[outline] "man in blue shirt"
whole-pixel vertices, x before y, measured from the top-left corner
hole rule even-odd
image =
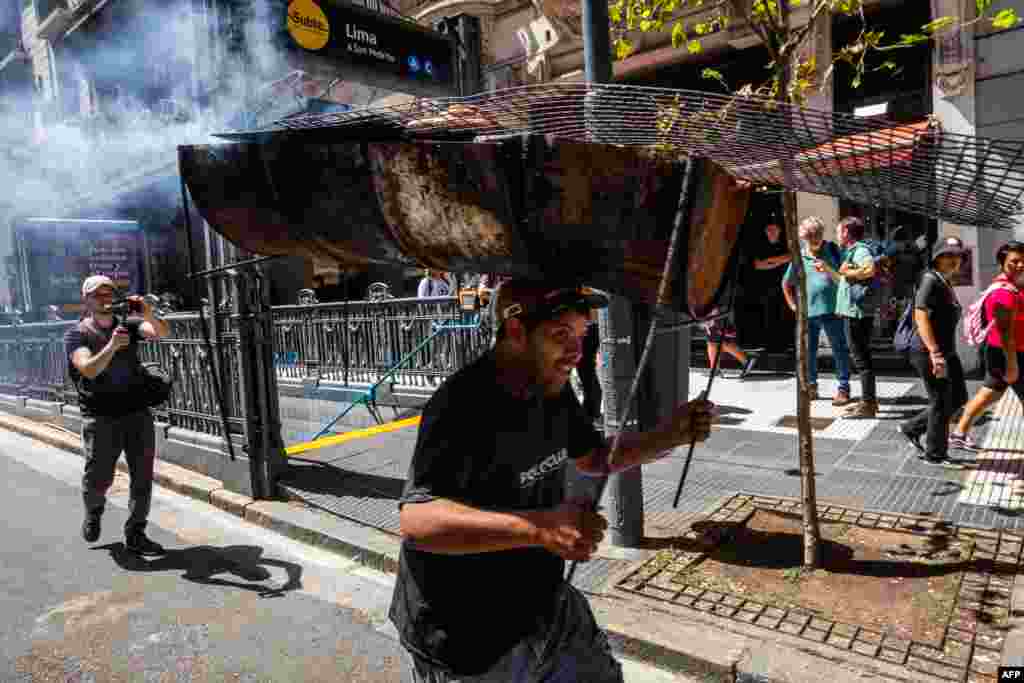
[[[808,377],[812,401],[818,399],[817,382],[817,360],[821,331],[825,332],[831,346],[839,382],[839,388],[833,400],[833,406],[844,406],[851,402],[850,393],[850,362],[843,320],[836,313],[837,286],[827,269],[837,270],[840,266],[841,254],[837,244],[824,240],[824,223],[817,216],[810,216],[801,222],[798,232],[802,247],[802,264],[806,275],[808,330]],[[797,311],[796,272],[791,263],[783,277],[783,293],[791,310]]]

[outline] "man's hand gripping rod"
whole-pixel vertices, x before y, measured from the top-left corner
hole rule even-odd
[[[620,449],[623,428],[628,422],[639,384],[649,358],[658,323],[663,315],[664,304],[668,291],[668,285],[674,266],[678,249],[679,236],[683,222],[688,219],[687,203],[691,181],[693,162],[692,158],[687,158],[678,205],[662,275],[659,285],[655,308],[640,359],[631,384],[624,410],[624,414],[620,420],[608,457],[607,465],[610,470]],[[600,480],[595,498],[592,502],[593,508],[597,509],[607,484],[608,477],[604,476]],[[571,583],[577,566],[577,561],[572,561],[565,581]]]

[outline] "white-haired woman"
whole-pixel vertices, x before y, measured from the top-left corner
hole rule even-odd
[[[837,285],[827,271],[838,269],[841,259],[841,251],[836,244],[824,239],[825,224],[816,216],[809,216],[800,223],[798,233],[802,248],[802,264],[806,275],[808,330],[808,376],[812,400],[819,398],[817,388],[817,362],[820,337],[823,330],[829,339],[839,383],[838,390],[833,400],[833,405],[838,407],[850,404],[850,359],[843,320],[836,315],[836,301]],[[783,279],[783,293],[790,308],[796,312],[796,273],[791,264]]]

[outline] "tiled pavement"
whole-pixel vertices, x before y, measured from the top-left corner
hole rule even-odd
[[[974,432],[988,450],[976,456],[965,454],[963,471],[938,468],[921,463],[896,429],[899,420],[923,408],[922,390],[911,381],[880,381],[881,412],[877,420],[838,421],[816,434],[814,442],[818,497],[820,502],[835,502],[862,509],[932,515],[956,523],[979,527],[1024,528],[1021,495],[1009,496],[1014,481],[1024,477],[1024,415],[1011,391],[994,410],[994,419]],[[696,450],[678,511],[672,509],[672,499],[684,464],[686,448],[643,469],[646,530],[650,536],[672,536],[693,513],[705,511],[726,497],[740,491],[797,498],[800,488],[795,430],[776,426],[780,419],[795,412],[795,380],[787,376],[766,374],[752,381],[716,380],[711,399],[723,408],[720,427]],[[289,480],[283,483],[289,494],[338,515],[396,534],[398,530],[397,500],[411,459],[416,430],[411,428],[302,454],[308,459],[293,459]],[[586,588],[599,585],[623,563],[612,559],[592,562],[577,575],[577,583]],[[830,418],[834,410],[827,400],[814,403],[812,415]],[[702,389],[707,378],[698,371],[691,375],[694,395]],[[834,391],[835,379],[819,378],[821,395]]]

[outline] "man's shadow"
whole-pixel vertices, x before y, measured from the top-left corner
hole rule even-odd
[[[169,550],[163,555],[151,559],[129,552],[121,542],[96,547],[108,551],[116,564],[124,570],[141,572],[184,571],[182,578],[199,584],[227,586],[258,592],[260,597],[279,597],[288,592],[301,588],[302,567],[294,563],[262,557],[263,549],[257,546],[238,545],[219,548],[205,545],[175,550]],[[282,587],[274,588],[260,583],[272,578],[267,566],[279,567],[285,570],[289,579]],[[215,577],[222,574],[231,574],[243,580],[239,581]]]

